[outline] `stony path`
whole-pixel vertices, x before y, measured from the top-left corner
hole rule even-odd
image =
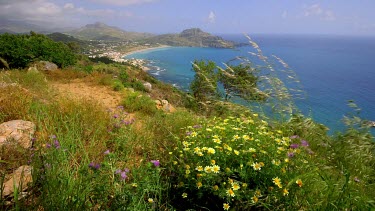
[[[80,99],[91,100],[100,104],[104,106],[103,107],[112,109],[117,107],[120,103],[123,98],[122,93],[114,91],[109,87],[97,85],[95,86],[81,80],[76,79],[69,83],[65,83],[57,82],[52,83],[52,87],[57,90],[59,94],[76,99]]]

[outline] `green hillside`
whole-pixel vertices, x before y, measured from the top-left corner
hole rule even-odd
[[[194,28],[190,29],[187,29],[178,34],[166,34],[153,37],[146,39],[145,42],[154,43],[158,43],[166,45],[175,46],[191,46],[204,47],[227,48],[231,48],[235,46],[233,42],[225,40],[218,36],[215,36],[203,31],[198,28]]]
[[[116,27],[110,26],[107,25],[103,23],[98,22],[94,24],[88,24],[85,26],[75,30],[66,33],[68,34],[83,40],[105,40],[109,41],[130,40],[135,40],[147,38],[152,36],[151,34],[145,33],[132,32],[124,31]]]

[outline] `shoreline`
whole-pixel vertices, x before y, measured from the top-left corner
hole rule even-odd
[[[143,48],[143,47],[139,49],[135,49],[130,51],[123,54],[122,57],[123,58],[130,55],[137,53],[145,52],[147,51],[159,49],[168,48],[169,48],[174,46],[164,45],[160,45],[162,46],[152,47],[147,47]]]
[[[141,61],[138,61],[138,59],[130,58],[124,58],[126,57],[133,54],[138,53],[154,50],[158,49],[169,48],[173,46],[163,45],[159,45],[161,46],[153,47],[145,47],[143,46],[139,49],[130,50],[130,51],[123,54],[122,53],[121,59],[128,60],[136,60],[135,65],[139,65],[142,70],[146,72],[152,69],[148,68],[150,67],[145,66],[145,62],[146,63],[144,59],[141,59]]]

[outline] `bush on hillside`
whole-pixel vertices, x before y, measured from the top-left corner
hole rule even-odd
[[[75,64],[76,60],[76,56],[69,47],[64,44],[60,42],[55,42],[43,35],[31,32],[30,35],[16,35],[6,34],[0,35],[0,57],[4,59],[8,63],[10,68],[23,68],[27,67],[29,63],[40,60],[50,61],[56,64],[60,67],[64,67]]]

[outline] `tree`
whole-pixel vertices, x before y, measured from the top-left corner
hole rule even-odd
[[[6,34],[0,35],[0,57],[7,61],[10,68],[22,68],[26,67],[29,63],[40,60],[50,61],[56,64],[60,67],[70,66],[76,62],[76,56],[69,47],[64,44],[60,42],[55,42],[50,39],[44,35],[31,32],[30,35],[16,35]]]
[[[225,92],[225,100],[227,101],[232,96],[237,96],[247,101],[258,100],[265,100],[265,95],[257,89],[258,78],[255,74],[256,70],[252,68],[248,65],[243,65],[241,64],[236,66],[229,66],[225,69],[219,68],[220,72],[219,73],[219,80],[223,85]]]
[[[217,99],[219,95],[217,87],[218,83],[218,78],[216,65],[214,62],[210,61],[207,62],[203,61],[195,61],[194,60],[192,69],[196,73],[190,87],[193,93],[193,96],[199,101],[204,102],[210,100]]]

